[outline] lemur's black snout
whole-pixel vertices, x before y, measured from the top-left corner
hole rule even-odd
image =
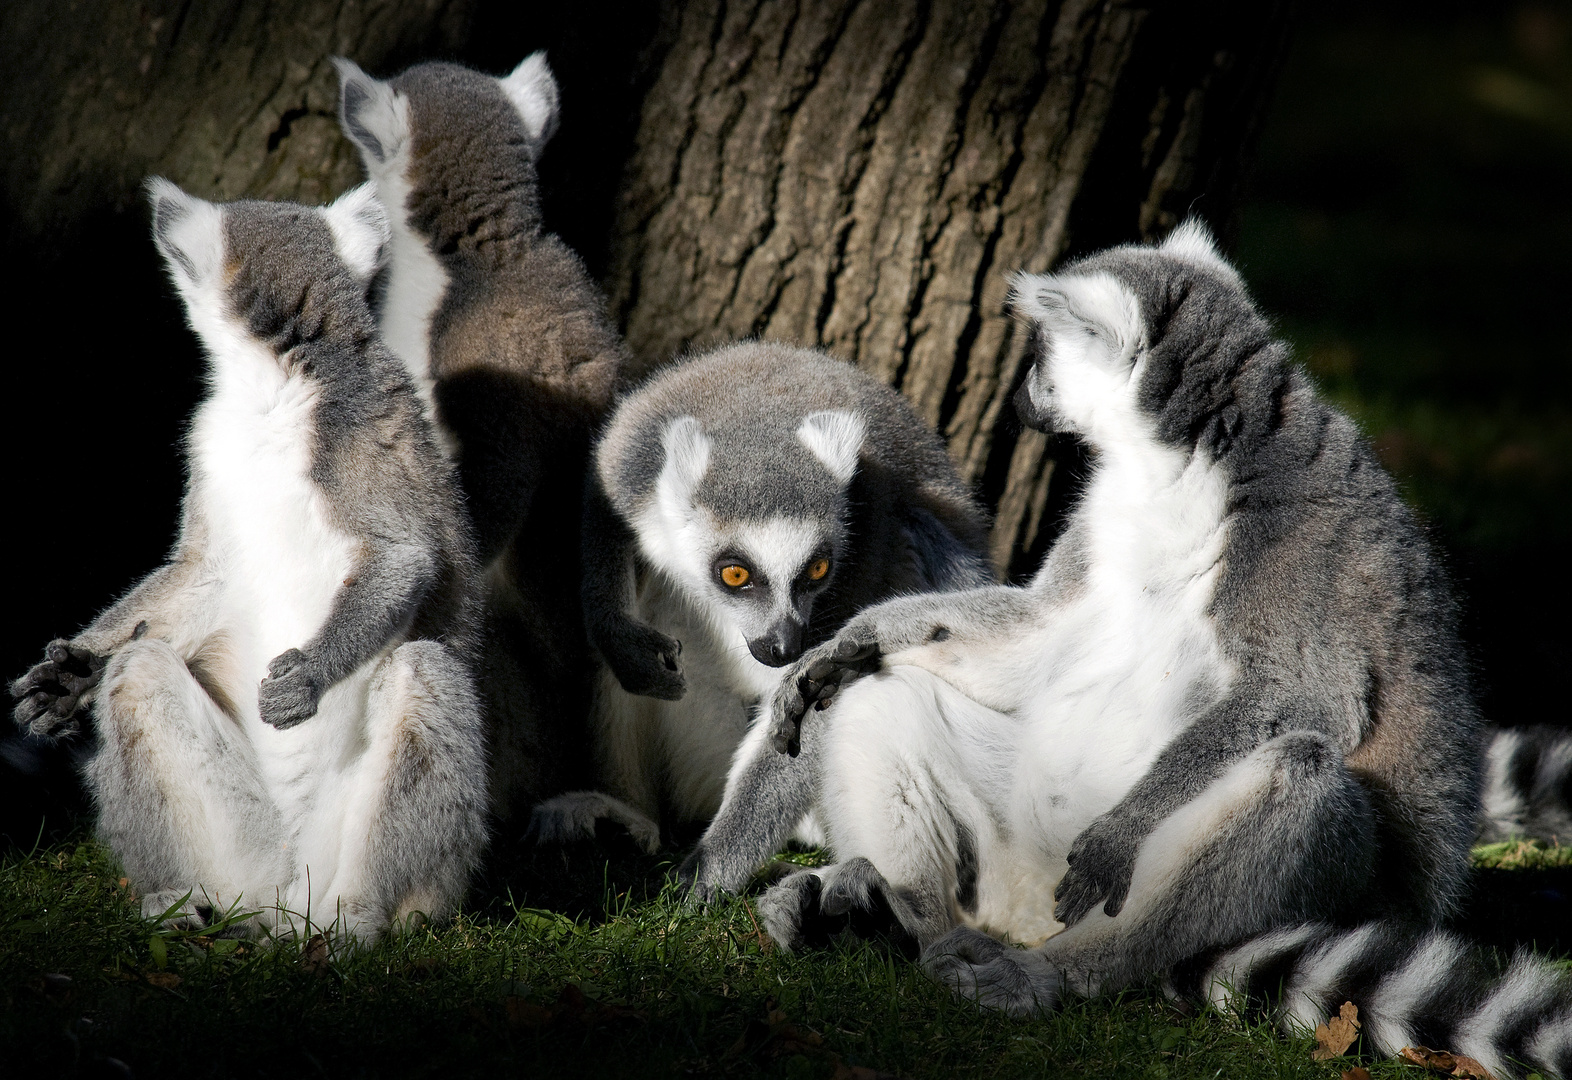
[[[1039,408],[1030,393],[1030,376],[1020,385],[1013,398],[1013,403],[1022,424],[1029,428],[1051,434],[1055,431],[1051,415]]]
[[[766,634],[748,642],[749,651],[757,661],[770,667],[781,667],[798,659],[803,651],[804,628],[802,624],[789,618],[778,623]]]

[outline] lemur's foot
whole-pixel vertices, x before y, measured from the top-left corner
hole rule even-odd
[[[800,751],[800,724],[809,707],[821,710],[828,708],[836,694],[847,685],[879,669],[881,662],[881,649],[871,627],[853,625],[846,628],[834,639],[808,652],[781,681],[771,700],[771,743],[777,751],[794,756]]]
[[[1056,1007],[1064,986],[1064,978],[1040,952],[1015,948],[969,927],[958,927],[923,950],[921,964],[933,979],[949,986],[959,995],[977,1001],[980,1005],[1016,1016],[1027,1016],[1050,1012]]]
[[[1069,867],[1055,888],[1055,917],[1068,927],[1079,921],[1100,901],[1104,901],[1104,911],[1110,918],[1118,915],[1128,895],[1141,836],[1134,823],[1116,812],[1110,812],[1094,820],[1074,841],[1068,854]]]
[[[259,712],[262,720],[280,730],[291,728],[308,719],[316,713],[323,690],[308,657],[300,649],[289,649],[272,660],[269,665],[269,673],[259,686]]]
[[[107,659],[63,639],[56,639],[46,646],[45,659],[11,684],[10,690],[17,703],[13,711],[13,719],[27,734],[43,737],[56,737],[74,732],[78,729],[77,713],[83,698],[101,679]]]
[[[862,938],[883,937],[915,956],[916,940],[899,922],[888,894],[891,886],[868,859],[860,857],[820,869],[802,869],[789,874],[770,887],[757,901],[757,911],[767,933],[783,948],[792,951],[806,946],[823,945],[845,931]]]
[[[660,832],[658,824],[641,812],[618,799],[600,792],[580,791],[566,793],[541,802],[534,809],[525,832],[525,839],[533,838],[538,845],[562,844],[595,839],[597,822],[607,820],[623,825],[641,849],[652,854],[660,849]]]

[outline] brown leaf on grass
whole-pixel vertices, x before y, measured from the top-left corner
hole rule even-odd
[[[182,980],[178,974],[166,971],[154,971],[144,974],[145,981],[151,985],[161,989],[173,990],[181,984]]]
[[[831,1080],[899,1080],[897,1075],[862,1066],[849,1066],[837,1059]]]
[[[603,1004],[588,998],[579,986],[569,983],[564,986],[555,1006],[543,1006],[531,1003],[519,996],[510,996],[504,999],[504,1007],[509,1025],[514,1027],[541,1028],[554,1025],[604,1025],[622,1023],[641,1023],[647,1020],[646,1013],[624,1006]]]
[[[1355,1066],[1350,1069],[1345,1071],[1341,1075],[1340,1080],[1371,1080],[1371,1075],[1365,1067],[1361,1066]]]
[[[503,1000],[507,1023],[511,1027],[538,1028],[548,1026],[555,1018],[555,1011],[547,1007],[531,1003],[521,997],[509,996]]]
[[[1470,1080],[1494,1080],[1490,1073],[1476,1060],[1469,1057],[1431,1049],[1423,1046],[1402,1048],[1399,1056],[1433,1071]]]
[[[1311,1055],[1314,1060],[1324,1060],[1345,1054],[1357,1039],[1360,1026],[1357,1006],[1347,1001],[1340,1008],[1339,1015],[1318,1026],[1315,1031],[1317,1046]]]
[[[329,952],[325,934],[317,933],[308,940],[302,950],[299,961],[301,969],[319,977],[327,974],[329,967]]]
[[[771,952],[774,947],[774,941],[764,933],[755,917],[752,905],[744,900],[744,907],[748,914],[760,947],[761,952]]]

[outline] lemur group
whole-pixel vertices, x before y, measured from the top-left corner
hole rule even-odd
[[[13,684],[18,724],[35,735],[91,738],[85,773],[98,826],[149,913],[199,926],[243,904],[255,934],[286,939],[308,920],[353,943],[455,912],[493,832],[549,844],[594,837],[598,821],[618,822],[651,851],[680,826],[708,827],[677,873],[698,904],[741,891],[790,839],[823,846],[833,862],[776,876],[754,903],[771,938],[794,951],[871,922],[959,995],[1023,1016],[1158,978],[1177,996],[1265,1009],[1290,1027],[1312,1026],[1355,1001],[1367,1045],[1387,1054],[1418,1043],[1473,1056],[1495,1075],[1572,1074],[1572,978],[1530,950],[1500,961],[1450,930],[1479,835],[1572,835],[1564,800],[1572,743],[1544,731],[1486,729],[1473,698],[1453,594],[1426,534],[1352,421],[1319,396],[1200,223],[1013,280],[1011,303],[1029,365],[1013,404],[1025,426],[1078,437],[1092,456],[1084,492],[1028,585],[998,584],[985,554],[988,518],[934,433],[896,392],[850,364],[790,343],[746,341],[675,359],[639,385],[623,375],[629,356],[578,256],[542,227],[535,165],[558,120],[558,85],[539,53],[502,79],[434,62],[381,82],[341,59],[341,120],[370,177],[326,208],[250,200],[216,205],[150,180],[154,240],[208,358],[208,390],[191,423],[181,533],[168,562]]]

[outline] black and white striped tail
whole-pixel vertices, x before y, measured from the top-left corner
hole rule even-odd
[[[1337,1014],[1345,1000],[1358,1005],[1364,1051],[1391,1056],[1408,1046],[1422,1046],[1472,1057],[1501,1080],[1532,1072],[1572,1080],[1572,971],[1522,950],[1504,967],[1489,953],[1444,930],[1410,928],[1394,922],[1373,922],[1350,929],[1308,924],[1270,932],[1174,974],[1172,989],[1185,997],[1225,1007],[1262,1009],[1291,1031],[1309,1030]]]
[[[1494,842],[1522,836],[1572,845],[1572,730],[1546,726],[1500,729],[1491,736],[1486,755],[1486,773],[1480,821],[1480,841]]]

